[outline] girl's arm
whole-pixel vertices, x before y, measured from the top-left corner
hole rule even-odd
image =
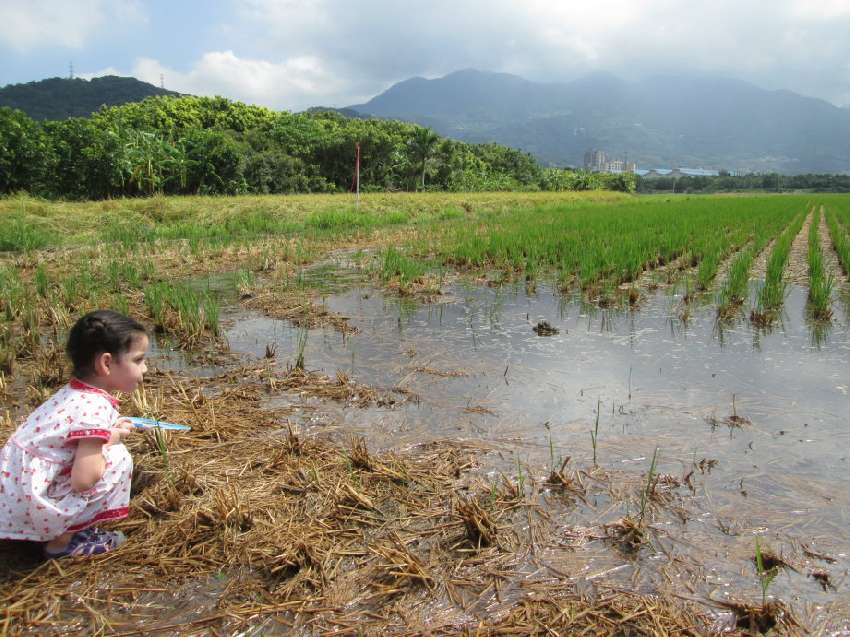
[[[105,443],[102,439],[87,438],[78,441],[71,472],[71,488],[77,492],[83,492],[92,488],[102,477],[105,471],[106,461],[101,449]]]
[[[120,419],[112,429],[109,441],[105,441],[99,438],[85,438],[78,441],[71,472],[71,486],[74,491],[81,492],[91,489],[103,476],[106,466],[106,461],[102,451],[105,445],[119,444],[132,430],[132,425],[124,419]]]

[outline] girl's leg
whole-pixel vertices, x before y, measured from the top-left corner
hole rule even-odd
[[[68,545],[71,539],[74,535],[74,532],[67,532],[50,541],[45,544],[45,550],[51,553],[58,553],[64,550]]]

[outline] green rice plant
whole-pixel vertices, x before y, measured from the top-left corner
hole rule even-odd
[[[818,229],[821,217],[821,212],[819,209],[814,215],[809,229],[808,242],[809,284],[808,304],[810,313],[814,319],[825,321],[830,320],[832,314],[831,305],[832,292],[834,287],[834,279],[832,274],[826,275],[823,260],[823,254],[820,247]]]
[[[123,289],[127,288],[132,289],[138,289],[142,283],[142,274],[136,266],[131,260],[121,260],[113,259],[108,262],[105,271],[105,276],[110,290],[114,292],[119,292]]]
[[[305,351],[308,339],[308,330],[306,326],[304,326],[299,329],[296,348],[296,359],[295,368],[301,370],[305,370]]]
[[[642,525],[645,518],[646,509],[650,496],[654,490],[655,486],[655,475],[658,452],[658,448],[656,446],[653,456],[650,468],[647,477],[646,485],[642,491],[641,502],[641,506],[639,520],[640,525]]]
[[[768,589],[775,578],[778,574],[778,565],[769,569],[765,569],[762,552],[760,547],[759,536],[755,536],[755,553],[757,573],[762,591],[762,608],[766,607],[766,601]]]
[[[594,430],[590,432],[591,436],[593,453],[593,464],[595,468],[597,465],[597,448],[598,432],[601,408],[601,399],[598,399],[595,424]]]
[[[525,477],[524,472],[522,468],[520,460],[519,455],[516,456],[517,476],[516,475],[517,483],[517,492],[518,497],[523,497],[525,490]]]
[[[37,293],[42,298],[47,298],[49,292],[50,286],[49,278],[43,264],[40,264],[36,269],[34,276],[34,281]]]
[[[402,286],[409,284],[422,275],[425,271],[425,266],[421,263],[413,259],[409,258],[391,246],[384,250],[381,256],[381,278],[385,281],[398,277],[399,281]]]
[[[154,284],[144,289],[144,301],[149,313],[154,321],[156,328],[161,330],[165,328],[167,304],[165,297],[165,284]]]
[[[209,295],[206,295],[203,300],[203,304],[204,326],[216,337],[220,336],[220,328],[219,319],[220,309],[215,299]]]
[[[125,315],[129,315],[129,303],[126,297],[119,294],[117,294],[112,297],[110,304],[110,308]]]
[[[110,215],[103,219],[100,234],[103,241],[119,243],[127,249],[138,244],[152,242],[156,237],[156,227],[145,216],[124,211],[119,215]]]
[[[826,220],[834,248],[837,254],[845,276],[850,276],[850,244],[845,226],[841,225],[834,210],[828,209],[826,215]]]
[[[167,433],[159,427],[153,427],[153,434],[156,447],[159,454],[162,459],[166,475],[170,475],[170,461],[167,443]]]
[[[30,218],[26,218],[22,215],[10,216],[0,222],[0,252],[6,251],[13,252],[27,252],[57,243],[57,238],[55,234]]]
[[[755,323],[767,326],[774,321],[784,303],[786,292],[786,284],[783,275],[793,241],[799,233],[807,215],[802,213],[796,220],[792,222],[777,240],[767,262],[766,268],[765,281],[757,297],[756,306],[751,313],[751,320]]]

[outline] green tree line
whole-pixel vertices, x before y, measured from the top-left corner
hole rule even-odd
[[[665,192],[688,193],[702,193],[748,191],[764,191],[768,192],[789,191],[850,192],[850,175],[842,174],[816,174],[782,175],[777,173],[759,174],[733,175],[721,173],[717,176],[693,176],[642,178],[637,178],[637,191],[642,193]]]
[[[351,190],[356,143],[361,147],[361,189],[368,191],[421,190],[467,191],[508,190],[565,190],[610,189],[633,191],[636,184],[633,175],[605,175],[540,166],[529,153],[495,144],[470,144],[440,137],[428,128],[395,120],[349,117],[333,111],[295,113],[278,112],[221,98],[160,96],[101,109],[89,117],[73,117],[57,121],[36,122],[18,109],[0,108],[0,194],[24,191],[47,198],[91,199],[158,194],[245,194],[330,192]]]

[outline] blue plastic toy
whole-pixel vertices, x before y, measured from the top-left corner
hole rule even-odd
[[[154,428],[158,428],[167,430],[182,431],[190,431],[191,427],[186,425],[171,423],[148,418],[138,417],[128,417],[127,419],[132,423],[134,427],[147,429]]]

